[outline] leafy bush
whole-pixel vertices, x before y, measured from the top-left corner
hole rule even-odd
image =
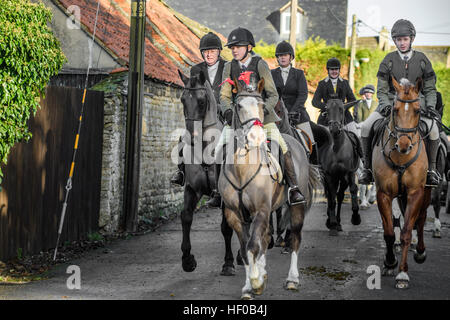
[[[437,90],[441,92],[444,106],[443,118],[442,119],[444,124],[448,127],[450,127],[450,69],[446,68],[446,66],[442,63],[434,63],[433,67],[437,76],[437,80],[436,87],[437,85]],[[450,134],[448,131],[447,134]]]
[[[44,94],[46,86],[51,76],[57,74],[65,61],[65,57],[61,50],[59,42],[53,35],[47,24],[52,18],[51,11],[42,4],[35,4],[27,0],[0,0],[0,163],[6,163],[10,150],[17,142],[31,138],[27,123],[31,115],[35,113],[39,105],[40,97]],[[0,182],[2,173],[0,168]]]

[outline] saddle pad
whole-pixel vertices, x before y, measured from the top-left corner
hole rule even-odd
[[[378,143],[380,141],[381,141],[384,130],[384,129],[387,125],[389,120],[388,118],[383,118],[385,119],[380,119],[376,120],[372,128],[373,132],[372,146],[372,150]]]

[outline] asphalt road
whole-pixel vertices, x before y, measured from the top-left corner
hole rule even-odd
[[[244,268],[236,265],[236,275],[229,277],[219,276],[223,262],[224,248],[220,227],[220,211],[216,209],[203,209],[195,214],[191,236],[192,250],[199,267],[192,273],[183,272],[181,265],[181,224],[179,218],[163,226],[155,232],[149,234],[115,242],[102,249],[93,250],[80,259],[53,269],[48,280],[18,285],[0,285],[0,299],[184,299],[238,300],[244,283]],[[300,282],[299,292],[286,291],[283,286],[290,265],[290,255],[282,254],[280,247],[269,250],[267,257],[268,284],[264,293],[255,299],[281,299],[285,300],[330,299],[450,299],[450,216],[441,211],[442,239],[432,238],[433,214],[430,207],[426,226],[425,241],[428,256],[426,263],[419,265],[414,262],[412,252],[408,258],[409,264],[410,288],[403,291],[396,290],[394,277],[381,277],[381,289],[368,290],[366,282],[369,276],[366,269],[373,264],[382,267],[384,252],[384,243],[380,217],[376,205],[367,210],[361,211],[362,223],[359,227],[350,224],[351,211],[348,202],[343,205],[343,231],[336,237],[330,237],[325,226],[326,203],[315,203],[306,218],[303,233],[303,239],[299,256]],[[70,275],[66,271],[69,265],[79,265],[81,273],[81,289],[68,289],[66,282]],[[236,254],[238,247],[237,236],[233,236],[233,249]]]

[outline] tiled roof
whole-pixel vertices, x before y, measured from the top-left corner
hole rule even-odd
[[[186,74],[191,66],[202,61],[198,48],[201,35],[196,29],[196,33],[183,21],[176,16],[176,12],[160,1],[156,0],[147,0],[146,14],[147,18],[145,46],[145,72],[146,76],[167,82],[182,85],[178,75],[177,68]],[[130,10],[130,0],[100,0],[100,7],[96,33],[96,41],[116,59],[124,67],[128,66],[129,58]],[[97,0],[52,0],[56,4],[65,9],[72,5],[77,5],[81,10],[81,23],[84,29],[92,36],[94,27],[97,4]],[[227,41],[221,34],[222,41]]]

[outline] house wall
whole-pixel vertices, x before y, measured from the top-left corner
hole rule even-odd
[[[145,82],[140,165],[140,182],[138,220],[153,221],[174,213],[179,213],[183,202],[183,187],[173,187],[169,181],[177,166],[171,160],[171,151],[177,144],[178,136],[172,134],[178,129],[184,129],[183,107],[180,101],[181,88],[164,84],[147,78]],[[127,88],[127,74],[112,75],[92,88],[105,92],[102,174],[99,227],[105,232],[119,231],[122,217],[123,189],[123,179],[125,151]]]

